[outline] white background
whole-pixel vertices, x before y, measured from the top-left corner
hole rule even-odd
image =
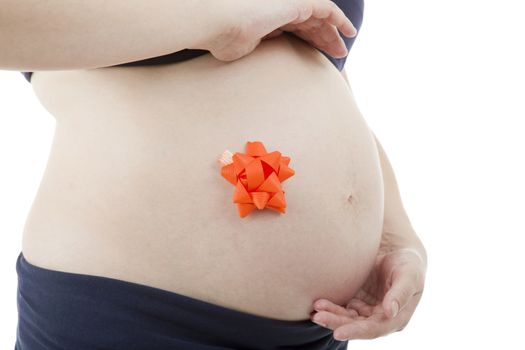
[[[383,145],[394,167],[406,209],[416,230],[427,247],[429,263],[424,294],[409,324],[403,331],[373,340],[350,340],[349,349],[441,349],[449,346],[524,349],[523,334],[525,305],[524,256],[525,169],[524,165],[525,71],[525,27],[523,2],[519,0],[449,0],[433,1],[399,0],[368,0],[365,5],[363,26],[348,59],[346,69],[361,111]],[[54,119],[39,103],[28,82],[18,72],[0,71],[0,275],[3,282],[0,291],[0,349],[14,349],[16,326],[16,284],[15,261],[21,247],[21,232],[46,164],[54,129]]]

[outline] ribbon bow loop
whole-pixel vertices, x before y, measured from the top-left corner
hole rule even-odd
[[[245,148],[245,154],[237,152],[233,154],[227,150],[223,152],[219,161],[222,165],[221,170],[221,176],[234,185],[235,189],[232,200],[237,204],[239,214],[241,218],[246,216],[256,208],[260,210],[267,208],[281,213],[285,213],[286,204],[285,197],[285,192],[282,187],[282,183],[296,173],[289,165],[291,158],[283,155],[278,151],[268,152],[261,141],[247,141]]]

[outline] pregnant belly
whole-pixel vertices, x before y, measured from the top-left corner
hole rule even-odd
[[[374,141],[346,83],[338,71],[320,52],[290,35],[263,42],[251,55],[232,62],[220,62],[209,54],[181,63],[143,67],[114,67],[82,70],[38,72],[33,75],[33,88],[42,105],[57,119],[56,128],[48,164],[25,225],[22,246],[25,257],[30,263],[51,269],[110,277],[157,287],[249,313],[285,320],[307,319],[312,309],[312,302],[322,296],[342,305],[351,298],[367,277],[378,249],[383,219],[383,187],[378,156]],[[234,187],[221,176],[217,160],[225,149],[242,152],[247,141],[262,141],[269,152],[277,150],[290,157],[295,174],[283,183],[287,206],[284,215],[268,209],[254,211],[241,219],[232,198]]]

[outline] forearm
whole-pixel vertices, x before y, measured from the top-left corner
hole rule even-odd
[[[44,1],[32,0],[2,0],[0,12],[0,69],[7,69],[24,71],[80,69],[104,67],[166,54],[189,48],[199,48],[200,43],[207,41],[224,25],[220,1],[212,0],[88,0],[48,0]]]
[[[427,259],[425,247],[413,228],[402,202],[401,196],[395,174],[390,161],[376,135],[370,129],[370,132],[376,143],[379,155],[384,185],[384,212],[383,231],[384,239],[388,240],[389,246],[394,247],[398,246],[401,248],[413,248],[418,252],[426,264]]]
[[[383,239],[389,241],[389,246],[394,247],[398,246],[407,248],[412,247],[416,250],[425,262],[427,258],[426,251],[422,242],[413,228],[403,205],[395,174],[390,161],[376,135],[370,129],[370,132],[376,143],[380,160],[382,174],[384,185],[384,209],[383,232]],[[350,90],[353,94],[345,69],[342,69],[341,74]]]

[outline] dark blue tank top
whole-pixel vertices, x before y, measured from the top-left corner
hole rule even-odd
[[[183,50],[165,55],[117,65],[114,66],[140,66],[164,64],[173,63],[188,60],[205,54],[209,52],[208,50],[194,49],[183,49]],[[359,31],[363,20],[364,0],[331,0],[336,3],[351,21],[355,28]],[[346,62],[347,56],[340,58],[335,58],[320,50],[319,51],[331,61],[340,72],[343,69]],[[349,52],[357,36],[350,38],[340,34]],[[31,81],[32,72],[21,72],[29,83]]]

